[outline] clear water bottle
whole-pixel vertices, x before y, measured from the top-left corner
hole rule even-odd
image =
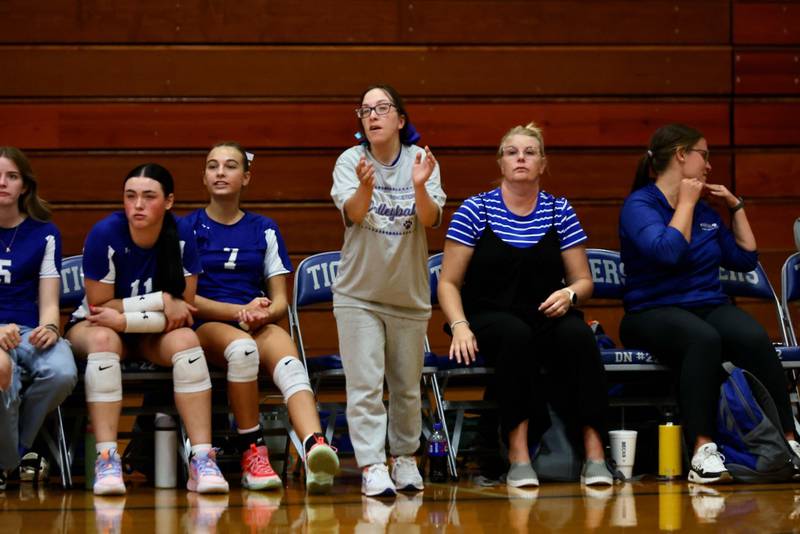
[[[448,448],[446,439],[442,429],[442,422],[434,423],[433,432],[429,438],[427,451],[428,455],[429,480],[432,482],[446,482],[448,478]]]

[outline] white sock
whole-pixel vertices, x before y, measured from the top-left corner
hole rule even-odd
[[[117,441],[110,441],[108,442],[97,442],[95,447],[97,455],[99,455],[105,450],[117,449]]]
[[[202,443],[204,444],[191,445],[191,455],[194,456],[194,455],[207,456],[212,447],[211,443]]]
[[[237,433],[240,434],[245,434],[257,431],[260,427],[259,423],[253,427],[247,429],[237,428]]]

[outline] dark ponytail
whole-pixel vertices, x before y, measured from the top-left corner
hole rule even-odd
[[[647,152],[639,161],[631,191],[631,193],[653,182],[654,178],[663,173],[667,168],[675,151],[681,148],[690,148],[704,137],[698,130],[681,124],[670,124],[661,127],[652,135]]]
[[[154,291],[165,291],[178,298],[182,298],[186,285],[184,274],[181,251],[176,221],[172,213],[168,210],[164,216],[161,229],[155,246],[157,265],[153,287]],[[160,182],[165,198],[174,192],[174,181],[169,171],[162,166],[154,163],[148,163],[137,167],[130,171],[124,181],[134,177],[145,177]]]

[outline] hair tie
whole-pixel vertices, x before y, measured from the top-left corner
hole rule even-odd
[[[652,151],[648,149],[646,152],[647,156],[650,158],[654,157],[653,156],[653,152]]]
[[[249,152],[245,151],[245,156],[248,162],[248,164],[252,164],[253,161],[255,156],[254,153]]]
[[[407,121],[405,128],[405,134],[403,135],[404,139],[401,139],[402,143],[408,145],[416,144],[420,140],[421,136],[417,131],[414,126],[410,121]]]

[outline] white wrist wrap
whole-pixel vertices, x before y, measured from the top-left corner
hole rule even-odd
[[[161,291],[160,291],[122,299],[124,312],[162,311],[164,310],[163,292]]]
[[[144,311],[138,312],[128,312],[124,313],[126,320],[126,324],[125,333],[159,333],[164,331],[166,324],[166,318],[164,313],[160,312]]]

